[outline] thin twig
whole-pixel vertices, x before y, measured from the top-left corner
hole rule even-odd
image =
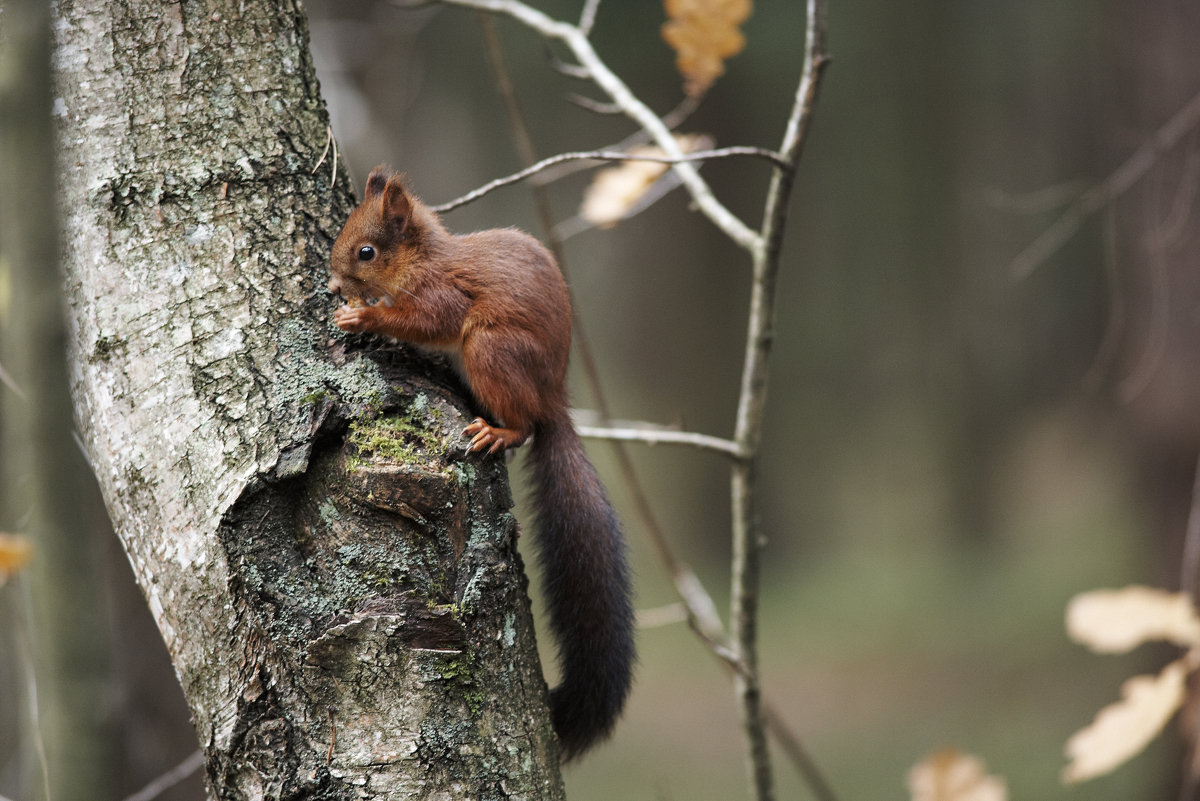
[[[671,132],[657,115],[638,99],[619,77],[599,58],[586,35],[577,26],[558,21],[518,0],[441,0],[445,4],[504,14],[511,17],[547,38],[563,42],[572,51],[580,65],[588,71],[593,81],[621,107],[627,116],[651,134],[653,140],[669,158],[678,160],[670,162],[688,190],[698,210],[737,244],[749,252],[759,244],[759,234],[751,229],[719,201],[682,151]]]
[[[657,607],[640,609],[636,610],[635,623],[636,627],[641,630],[664,627],[688,621],[689,617],[686,604],[679,602],[675,602]]]
[[[1086,220],[1122,195],[1143,178],[1165,153],[1173,149],[1183,137],[1200,123],[1200,92],[1194,96],[1108,177],[1085,192],[1048,228],[1024,249],[1010,264],[1010,273],[1017,279],[1024,279],[1051,257],[1070,240]]]
[[[634,218],[658,202],[680,186],[680,179],[672,172],[667,172],[656,179],[616,221],[607,221],[601,226],[596,221],[577,214],[559,223],[556,229],[558,236],[564,241],[580,234],[598,227],[610,227],[619,222]]]
[[[673,130],[687,120],[699,107],[704,99],[704,95],[685,95],[681,102],[671,111],[661,117],[666,127]]]
[[[11,376],[0,363],[0,382],[9,388],[20,400],[25,401],[27,397],[24,392]]]
[[[593,167],[591,163],[584,161],[571,161],[548,168],[530,179],[534,185],[547,185],[568,176]],[[686,96],[682,102],[661,118],[669,129],[674,130],[691,116],[699,107],[702,97]],[[602,149],[608,151],[627,152],[633,148],[650,142],[651,138],[647,132],[639,129],[618,143]],[[676,176],[676,186],[679,180]]]
[[[565,96],[569,102],[586,111],[603,116],[613,115],[621,113],[621,108],[614,103],[604,103],[576,93],[572,93]]]
[[[16,615],[17,623],[16,627],[21,668],[25,674],[27,694],[28,712],[35,754],[40,772],[43,790],[47,801],[52,799],[49,764],[40,711],[41,707],[37,671],[34,662],[34,654],[38,646],[36,639],[38,635],[32,623],[34,603],[29,581],[19,580],[19,600]]]
[[[766,726],[809,787],[817,801],[837,801],[837,797],[830,784],[797,735],[793,732],[776,706],[764,695],[762,699],[763,714]],[[720,637],[713,637],[710,632],[702,631],[691,621],[694,632],[709,645],[711,653],[733,674],[746,676],[747,668],[729,646],[723,631]]]
[[[543,159],[511,175],[493,180],[458,198],[432,207],[437,213],[444,213],[474,201],[500,188],[517,183],[553,166],[570,161],[644,161],[674,165],[720,158],[737,157],[753,157],[765,159],[779,167],[786,164],[777,153],[768,149],[749,146],[735,146],[662,156],[598,150],[563,153]]]
[[[151,801],[193,774],[204,764],[204,756],[202,751],[197,749],[175,767],[153,780],[140,790],[124,799],[124,801]]]
[[[1185,235],[1191,232],[1191,223],[1194,218],[1194,208],[1197,191],[1200,190],[1200,184],[1197,180],[1197,172],[1200,167],[1200,153],[1195,149],[1188,149],[1185,156],[1183,169],[1175,177],[1177,184],[1175,197],[1165,218],[1154,223],[1146,236],[1147,247],[1168,249],[1175,248]]]
[[[600,1],[601,0],[586,0],[584,8],[582,12],[578,28],[585,36],[589,36],[594,25]]]
[[[983,199],[988,207],[1002,212],[1029,215],[1046,213],[1066,207],[1088,188],[1087,182],[1076,179],[1024,192],[1013,192],[998,188],[993,188],[985,192]]]
[[[1171,300],[1170,285],[1165,256],[1160,248],[1152,247],[1147,250],[1146,260],[1151,290],[1148,327],[1145,344],[1131,372],[1119,382],[1117,389],[1118,398],[1124,403],[1131,403],[1147,388],[1160,368],[1169,343],[1169,323]]]
[[[551,66],[559,73],[567,77],[579,80],[590,80],[592,75],[584,68],[578,65],[568,63],[561,60],[551,51],[547,47],[547,53]]]
[[[717,452],[736,459],[743,458],[737,444],[730,440],[704,434],[652,427],[621,427],[576,425],[576,429],[580,436],[586,438],[641,442],[650,445],[667,444],[686,445]]]
[[[780,149],[790,167],[773,169],[763,216],[763,228],[758,237],[759,245],[753,249],[753,278],[747,336],[734,439],[748,459],[733,463],[731,484],[732,542],[730,637],[738,662],[746,668],[734,676],[735,692],[739,702],[747,752],[747,769],[756,800],[771,801],[774,790],[757,669],[757,630],[762,536],[759,530],[758,459],[765,405],[770,352],[773,339],[775,289],[783,236],[796,169],[811,124],[822,73],[829,60],[825,47],[826,13],[824,0],[807,0],[807,27],[803,69]]]
[[[1093,391],[1099,388],[1116,356],[1118,344],[1120,343],[1125,323],[1125,306],[1120,286],[1117,265],[1117,228],[1114,211],[1111,207],[1104,214],[1102,259],[1105,271],[1108,299],[1108,312],[1100,345],[1097,348],[1090,367],[1084,376],[1083,385]]]
[[[817,801],[837,801],[837,796],[819,768],[799,739],[792,732],[775,706],[764,696],[763,703],[767,724],[777,741],[804,778]]]

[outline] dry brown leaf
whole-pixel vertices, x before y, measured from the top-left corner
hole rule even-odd
[[[1183,593],[1172,593],[1142,586],[1130,586],[1119,590],[1098,590],[1077,595],[1069,603],[1066,616],[1066,628],[1071,638],[1095,651],[1103,653],[1124,653],[1147,641],[1164,640],[1183,646],[1200,645],[1200,618],[1189,596]]]
[[[745,39],[738,26],[747,19],[752,10],[752,0],[665,0],[664,4],[669,20],[662,26],[662,36],[675,51],[677,68],[685,79],[685,91],[692,96],[702,95],[724,71],[724,60],[740,52],[745,47]]]
[[[28,564],[32,557],[33,551],[33,544],[26,535],[0,533],[0,585],[4,582],[10,574],[17,572]]]
[[[1066,743],[1065,752],[1070,762],[1062,773],[1062,780],[1067,783],[1080,782],[1108,773],[1141,751],[1164,727],[1184,701],[1187,670],[1184,658],[1169,664],[1158,676],[1142,675],[1127,680],[1121,688],[1122,700],[1101,709],[1093,723],[1072,735]]]
[[[908,775],[908,788],[913,801],[1007,801],[1006,783],[999,777],[987,775],[985,765],[980,759],[951,748],[946,748],[933,753],[912,768]]]
[[[601,228],[612,227],[631,209],[636,202],[665,171],[669,165],[661,163],[644,161],[627,161],[617,166],[598,170],[585,193],[579,214],[582,218]],[[662,151],[657,148],[644,147],[630,150],[637,155],[662,155]]]
[[[659,162],[630,160],[597,171],[593,180],[585,192],[579,216],[598,227],[605,228],[612,227],[627,214],[654,183],[671,165]],[[684,153],[691,152],[707,146],[712,141],[704,135],[677,135],[676,140]],[[660,148],[653,146],[642,146],[629,149],[632,155],[661,157],[665,154]]]

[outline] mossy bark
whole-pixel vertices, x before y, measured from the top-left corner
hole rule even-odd
[[[248,0],[242,3],[61,0],[55,8],[57,95],[72,386],[78,424],[111,515],[167,645],[192,708],[214,798],[561,798],[555,739],[550,731],[502,460],[463,455],[456,435],[469,417],[448,372],[395,346],[360,352],[328,323],[334,302],[324,290],[329,247],[352,202],[345,175],[321,160],[328,126],[309,58],[304,14],[293,2]]]

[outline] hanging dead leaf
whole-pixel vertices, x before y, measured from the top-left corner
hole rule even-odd
[[[18,571],[27,565],[32,557],[33,549],[32,543],[26,535],[0,533],[0,584],[3,584],[9,575]]]
[[[1006,783],[999,777],[987,775],[985,766],[982,760],[952,748],[947,748],[935,752],[913,767],[908,774],[908,788],[913,801],[1007,801]]]
[[[1163,728],[1184,701],[1187,670],[1184,658],[1169,664],[1158,676],[1142,675],[1126,680],[1121,689],[1122,699],[1100,710],[1093,723],[1072,735],[1066,743],[1065,752],[1070,762],[1061,775],[1065,783],[1076,783],[1106,774],[1143,750]]]
[[[630,160],[597,171],[592,182],[585,192],[579,216],[593,225],[603,228],[611,227],[628,214],[659,177],[671,166],[660,162]],[[683,152],[688,153],[711,146],[711,138],[699,135],[676,135],[676,140]],[[632,155],[659,157],[665,155],[660,148],[653,146],[642,146],[629,149]]]
[[[1165,640],[1181,646],[1200,645],[1200,618],[1190,597],[1183,593],[1172,593],[1142,586],[1130,586],[1119,590],[1098,590],[1077,595],[1069,603],[1066,616],[1066,628],[1071,638],[1097,652],[1106,653],[1124,653],[1147,641]]]
[[[662,26],[662,36],[676,52],[676,66],[685,79],[685,90],[691,97],[702,95],[724,71],[724,61],[740,52],[745,47],[745,39],[738,26],[748,18],[752,10],[752,0],[665,0],[664,4],[669,20]]]

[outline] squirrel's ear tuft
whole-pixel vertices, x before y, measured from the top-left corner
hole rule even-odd
[[[409,226],[412,203],[409,195],[403,184],[402,175],[391,174],[387,178],[386,183],[382,188],[382,218],[385,224],[391,228],[398,237],[403,239]]]
[[[377,196],[382,193],[390,177],[393,177],[393,172],[385,165],[381,165],[372,170],[367,181],[364,200]]]

